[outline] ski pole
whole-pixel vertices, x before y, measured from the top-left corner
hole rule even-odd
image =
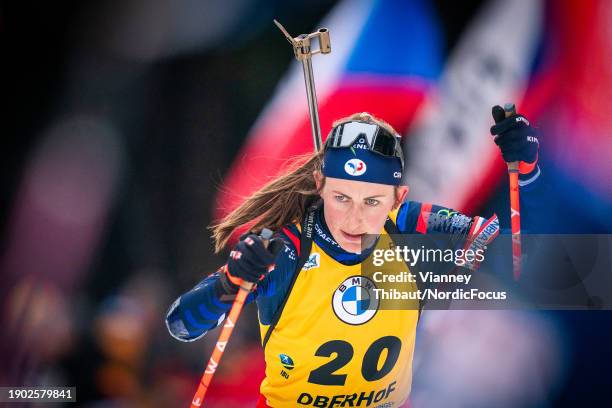
[[[518,180],[519,172],[519,162],[516,161],[507,163],[509,178],[510,208],[512,243],[512,252],[513,272],[514,280],[517,281],[520,279],[521,271],[521,264],[522,250],[521,246],[520,215],[519,188]],[[516,113],[516,109],[514,103],[505,103],[503,112],[496,112],[495,107],[493,113],[494,119],[496,123]]]
[[[200,382],[190,406],[192,408],[197,408],[202,406],[203,400],[225,350],[227,344],[242,310],[244,303],[254,284],[251,282],[241,281],[240,287],[219,336]],[[260,236],[264,242],[264,246],[268,246],[269,241],[274,233],[265,227],[261,232]]]

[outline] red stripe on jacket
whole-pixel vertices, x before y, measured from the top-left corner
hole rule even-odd
[[[423,234],[427,233],[428,220],[431,213],[432,204],[428,203],[423,203],[421,206],[421,210],[417,222],[416,231]]]

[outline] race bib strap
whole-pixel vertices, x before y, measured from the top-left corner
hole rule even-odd
[[[273,331],[281,316],[283,310],[289,297],[293,287],[301,270],[309,258],[312,247],[315,215],[315,213],[318,207],[316,204],[308,209],[302,221],[301,232],[299,239],[299,245],[295,245],[297,243],[292,240],[295,246],[298,249],[299,257],[296,269],[291,281],[288,289],[278,309],[276,310],[264,337],[262,343],[264,350]]]

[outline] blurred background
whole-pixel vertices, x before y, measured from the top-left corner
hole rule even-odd
[[[508,225],[508,188],[505,166],[489,134],[491,105],[510,101],[541,129],[541,198],[537,208],[522,209],[525,226],[537,233],[610,233],[612,229],[612,114],[612,1],[472,0],[458,2],[415,0],[312,0],[308,2],[249,0],[126,0],[122,1],[2,2],[0,18],[0,39],[3,51],[2,190],[0,229],[0,300],[3,330],[0,339],[0,386],[76,385],[79,407],[154,407],[187,406],[217,337],[217,331],[194,343],[181,343],[169,337],[163,320],[169,303],[221,265],[226,255],[214,255],[208,226],[278,171],[286,158],[312,150],[303,77],[290,46],[271,22],[276,17],[294,35],[329,27],[333,53],[313,59],[324,136],[335,118],[366,110],[390,122],[404,137],[411,199],[446,205],[471,214],[489,216],[494,212]],[[413,397],[414,407],[461,406],[556,407],[610,404],[612,319],[610,311],[498,312],[426,311],[418,334]],[[264,369],[254,305],[246,307],[206,399],[209,406],[230,407],[253,406]]]

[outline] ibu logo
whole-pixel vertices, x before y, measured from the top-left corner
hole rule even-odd
[[[373,281],[364,276],[356,275],[348,278],[337,288],[333,295],[332,300],[333,311],[340,320],[348,324],[355,325],[363,324],[373,318],[377,311],[379,305],[379,301],[375,292],[376,287]]]
[[[290,370],[294,368],[294,363],[291,357],[285,354],[280,354],[279,356],[282,366],[286,369]]]
[[[359,176],[365,173],[367,168],[366,164],[363,161],[359,159],[354,158],[349,160],[345,163],[345,164],[344,168],[346,173],[352,176]]]
[[[307,261],[305,263],[302,269],[305,270],[316,268],[320,266],[320,254],[318,253],[312,253],[309,257]]]

